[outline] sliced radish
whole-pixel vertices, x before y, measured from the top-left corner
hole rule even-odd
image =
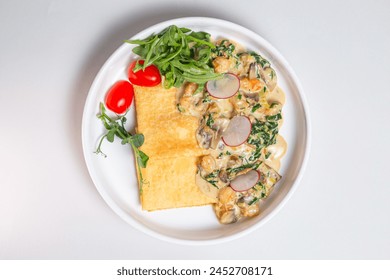
[[[238,146],[244,143],[248,138],[250,134],[252,125],[248,117],[244,116],[234,116],[230,121],[225,131],[223,132],[222,137],[223,142],[228,146]]]
[[[238,192],[242,192],[248,190],[254,186],[256,185],[260,178],[260,174],[259,172],[255,170],[251,170],[245,174],[237,176],[234,180],[231,181],[230,185],[232,189]]]
[[[222,99],[226,99],[232,96],[239,90],[240,86],[240,81],[238,77],[234,74],[230,73],[225,73],[221,79],[213,80],[207,82],[206,86],[207,90],[212,97]]]

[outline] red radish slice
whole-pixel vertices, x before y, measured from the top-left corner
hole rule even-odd
[[[259,172],[255,170],[251,170],[245,174],[237,176],[234,180],[231,181],[230,185],[232,189],[238,192],[242,192],[248,190],[254,186],[256,185],[260,178],[260,174]]]
[[[238,146],[244,143],[248,138],[250,134],[252,125],[248,117],[244,116],[234,116],[230,121],[225,131],[223,132],[222,137],[223,142],[228,146]]]
[[[221,79],[213,80],[207,82],[206,86],[207,90],[212,97],[222,99],[226,99],[232,96],[239,90],[240,86],[240,82],[239,78],[235,75],[231,73],[225,73]]]

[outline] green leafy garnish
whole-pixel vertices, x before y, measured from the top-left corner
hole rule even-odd
[[[217,177],[220,171],[220,170],[216,169],[218,170],[215,170],[211,173],[205,176],[202,176],[200,173],[201,178],[212,185],[214,187],[218,189],[220,188],[215,184],[219,181],[218,180]]]
[[[276,143],[276,139],[278,132],[278,122],[282,117],[281,113],[277,113],[279,114],[268,116],[266,117],[266,121],[261,121],[256,119],[256,120],[252,125],[252,129],[249,137],[247,142],[252,145],[256,146],[255,150],[249,159],[251,161],[256,161],[261,155],[262,148],[272,145]]]
[[[227,40],[222,40],[215,48],[213,51],[217,56],[223,56],[232,57],[235,49],[235,46],[232,44]]]
[[[204,95],[204,97],[202,101],[202,103],[210,103],[211,101],[210,96],[207,91]]]
[[[271,66],[270,65],[269,61],[264,58],[260,55],[255,52],[252,51],[248,53],[255,58],[256,62],[262,66],[262,68],[266,68]]]
[[[114,142],[115,136],[121,139],[121,145],[130,144],[134,152],[137,163],[138,170],[140,182],[140,191],[142,194],[142,188],[144,181],[142,175],[141,168],[145,168],[149,159],[147,155],[138,148],[144,144],[144,138],[143,134],[132,134],[125,129],[125,124],[127,120],[124,115],[117,115],[117,118],[112,118],[107,115],[105,107],[103,103],[100,103],[100,112],[97,116],[102,122],[107,131],[100,139],[98,146],[95,152],[97,154],[101,154],[106,157],[107,155],[103,153],[102,149],[101,149],[104,138],[105,139],[110,142]]]
[[[227,170],[226,170],[231,177],[236,175],[238,173],[246,169],[254,169],[254,170],[258,168],[261,162],[255,162],[253,163],[247,163],[237,167],[231,168],[227,168]]]
[[[126,40],[127,43],[139,45],[133,48],[133,52],[145,60],[143,65],[137,63],[133,71],[136,72],[152,64],[158,67],[162,75],[165,76],[164,85],[165,88],[176,87],[180,87],[185,81],[197,83],[202,90],[207,81],[220,78],[221,74],[215,73],[211,63],[211,58],[212,50],[216,48],[210,41],[210,34],[203,32],[194,32],[187,28],[182,28],[172,25],[157,34],[153,34],[145,39],[141,40]]]
[[[261,107],[260,103],[257,103],[252,107],[251,112],[253,113],[258,109]]]
[[[249,206],[252,205],[258,201],[259,201],[259,197],[255,197],[253,200],[248,203]]]
[[[263,199],[267,197],[267,189],[265,185],[260,181],[252,188],[252,189],[256,191],[257,196],[255,196],[253,200],[248,203],[249,206],[254,204],[258,202],[261,199]]]
[[[213,115],[210,113],[209,113],[206,121],[206,125],[211,128],[212,128],[212,127],[214,123]]]
[[[281,119],[282,119],[282,117],[281,113],[277,113],[279,114],[268,116],[266,117],[267,121],[277,122],[278,121]]]
[[[273,108],[279,104],[280,103],[274,102],[270,105],[270,108]]]

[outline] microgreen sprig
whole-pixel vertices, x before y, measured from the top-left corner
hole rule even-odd
[[[123,145],[130,144],[133,150],[137,162],[137,166],[140,182],[140,192],[142,192],[142,186],[144,182],[142,175],[141,168],[145,168],[149,159],[147,155],[139,149],[144,142],[144,134],[132,134],[125,129],[125,124],[127,120],[125,115],[117,115],[117,118],[114,119],[107,115],[105,107],[103,103],[100,103],[100,112],[97,116],[102,122],[107,131],[100,139],[98,146],[95,152],[97,154],[102,154],[105,158],[107,155],[103,153],[102,149],[101,149],[104,139],[111,143],[114,142],[116,136],[122,140],[121,143]]]

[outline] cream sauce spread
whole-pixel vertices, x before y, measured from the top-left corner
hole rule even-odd
[[[240,89],[235,95],[227,99],[214,98],[208,94],[205,88],[199,90],[197,84],[188,83],[179,91],[177,107],[180,112],[194,116],[199,119],[199,127],[195,135],[199,146],[209,151],[209,154],[199,158],[198,169],[195,180],[201,191],[210,197],[217,198],[218,202],[214,206],[216,214],[220,222],[225,224],[235,222],[244,217],[251,217],[259,214],[261,201],[267,197],[281,176],[277,173],[280,169],[280,162],[287,149],[286,141],[278,133],[283,121],[282,108],[285,103],[285,95],[282,89],[278,87],[276,73],[267,60],[257,53],[247,51],[241,46],[234,42],[227,40],[220,40],[215,42],[216,48],[212,63],[216,73],[234,73],[240,78]],[[227,146],[221,139],[222,134],[232,118],[237,115],[246,115],[252,123],[252,131],[246,142],[236,147]],[[235,191],[229,187],[231,181],[238,176],[245,174],[251,170],[256,170],[260,173],[258,183],[252,188],[243,192]]]

